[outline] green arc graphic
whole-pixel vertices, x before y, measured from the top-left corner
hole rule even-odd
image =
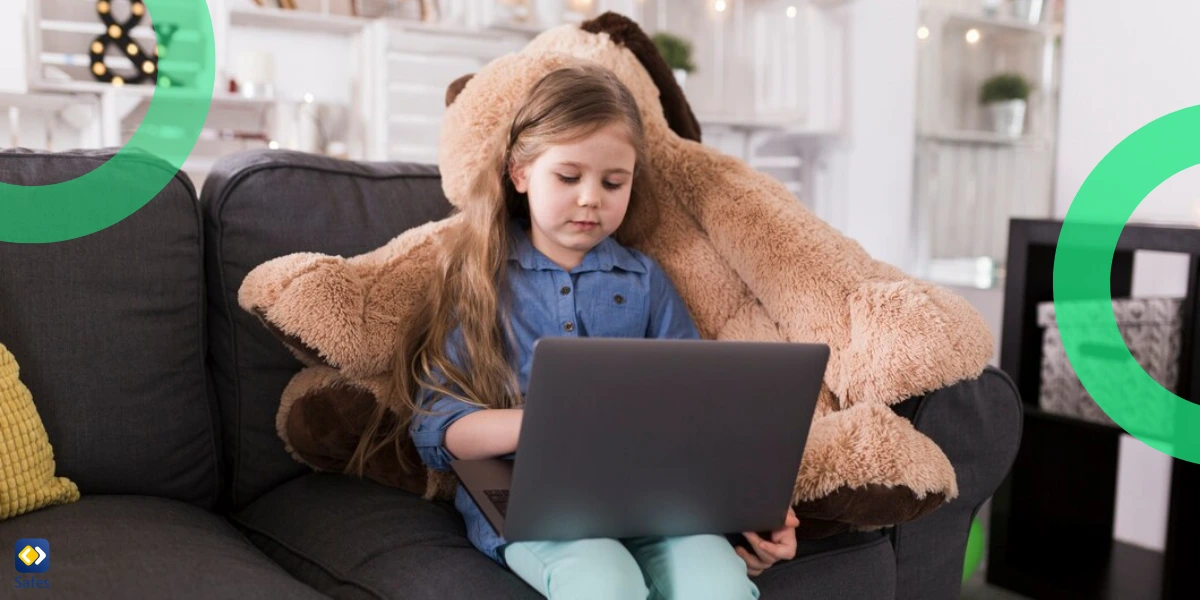
[[[1142,127],[1118,144],[1090,173],[1072,203],[1065,218],[1056,249],[1053,277],[1055,311],[1062,339],[1069,361],[1085,389],[1116,423],[1143,442],[1169,456],[1200,464],[1200,406],[1175,395],[1149,376],[1134,359],[1121,335],[1113,313],[1110,280],[1113,255],[1122,230],[1139,204],[1158,186],[1181,171],[1200,163],[1200,105],[1170,113]],[[1085,348],[1106,348],[1118,350],[1106,356],[1085,352]],[[1184,370],[1179,377],[1191,375]]]
[[[171,65],[190,65],[181,85],[156,87],[142,123],[129,141],[110,159],[90,172],[70,180],[48,185],[28,186],[0,183],[0,241],[18,243],[47,243],[75,239],[104,229],[123,220],[145,205],[163,189],[180,169],[198,140],[212,101],[215,76],[215,55],[212,23],[205,0],[144,0],[154,24],[174,24],[180,27],[170,50],[170,61],[161,63],[162,74],[171,76]]]

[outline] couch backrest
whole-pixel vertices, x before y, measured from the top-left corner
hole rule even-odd
[[[202,195],[207,237],[211,360],[223,422],[225,462],[231,475],[231,503],[240,507],[276,485],[308,470],[288,455],[274,425],[282,391],[302,366],[269,331],[237,304],[237,293],[247,273],[266,260],[297,252],[314,252],[348,257],[373,250],[408,229],[450,215],[450,206],[442,194],[440,176],[434,166],[387,163],[356,163],[299,153],[276,151],[251,151],[223,157],[207,178]]]
[[[206,367],[202,222],[194,188],[186,176],[178,173],[154,199],[128,218],[104,230],[74,240],[43,244],[0,243],[0,340],[13,352],[54,448],[58,474],[73,479],[84,494],[144,494],[172,498],[211,508],[219,497],[220,479],[216,407]],[[42,185],[64,181],[96,169],[115,153],[110,150],[53,154],[16,151],[0,152],[0,182],[24,185]],[[139,177],[138,172],[124,172],[117,177]],[[169,169],[164,163],[148,162],[154,168]]]

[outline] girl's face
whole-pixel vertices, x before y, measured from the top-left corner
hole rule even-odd
[[[629,142],[626,128],[620,122],[606,126],[583,138],[567,143],[548,146],[545,151],[530,163],[515,167],[512,172],[512,180],[517,191],[527,195],[532,224],[531,241],[535,247],[558,265],[568,270],[578,265],[586,254],[621,225],[628,207],[636,157],[635,147]]]

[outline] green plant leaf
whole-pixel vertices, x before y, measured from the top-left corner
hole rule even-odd
[[[690,41],[680,36],[666,32],[660,32],[653,35],[652,40],[660,54],[670,68],[683,70],[690,74],[696,71],[696,67],[692,60],[693,45]]]
[[[1015,100],[1026,100],[1030,94],[1031,86],[1027,79],[1019,73],[1009,72],[1003,72],[988,78],[982,85],[980,91],[980,103],[985,104],[1002,101]]]

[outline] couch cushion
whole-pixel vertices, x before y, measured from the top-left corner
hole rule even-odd
[[[184,174],[177,174],[156,197],[128,218],[104,230],[74,240],[43,244],[0,243],[0,338],[20,360],[22,381],[27,384],[54,448],[59,474],[76,482],[84,495],[99,493],[147,494],[212,506],[219,494],[216,418],[205,364],[203,247],[201,219],[193,187]],[[0,152],[0,181],[25,185],[56,183],[85,173],[109,160],[114,151],[83,151],[67,153]],[[138,172],[127,172],[117,177],[138,177]],[[156,160],[153,168],[170,168]]]
[[[435,166],[354,163],[308,154],[272,151],[252,151],[221,158],[206,181],[202,196],[208,237],[207,270],[209,281],[212,364],[225,432],[225,458],[232,475],[231,494],[234,505],[241,506],[280,483],[307,470],[287,454],[274,426],[282,390],[302,365],[252,316],[237,306],[237,293],[248,271],[269,259],[296,252],[317,252],[348,257],[373,250],[409,228],[447,216],[451,209],[441,193],[440,180]]]
[[[515,576],[475,549],[466,538],[462,519],[451,504],[426,501],[411,494],[346,475],[318,473],[297,478],[268,493],[233,516],[233,520],[245,529],[247,536],[269,556],[302,581],[337,599],[412,599],[475,598],[535,600],[541,596]]]
[[[49,544],[50,567],[44,574],[22,575],[8,571],[14,576],[48,580],[52,598],[237,598],[241,600],[306,599],[323,598],[318,592],[291,577],[252,545],[226,520],[189,504],[158,498],[129,496],[86,496],[78,503],[50,508],[0,523],[0,539],[9,544],[20,538],[44,538]],[[15,585],[12,577],[5,579],[5,588]]]
[[[796,559],[775,565],[756,579],[764,600],[795,598],[835,598],[841,600],[891,600],[896,594],[896,572],[895,559],[889,539],[882,531],[841,534],[824,540],[801,540],[798,544]]]
[[[254,543],[301,580],[331,596],[344,599],[541,598],[532,588],[473,548],[466,538],[462,519],[450,504],[424,501],[410,494],[344,475],[311,474],[289,482],[264,495],[232,517]],[[824,541],[801,541],[797,560],[779,564],[757,579],[764,599],[804,597],[809,598],[881,599],[894,597],[895,563],[889,541],[881,532],[842,535]]]

